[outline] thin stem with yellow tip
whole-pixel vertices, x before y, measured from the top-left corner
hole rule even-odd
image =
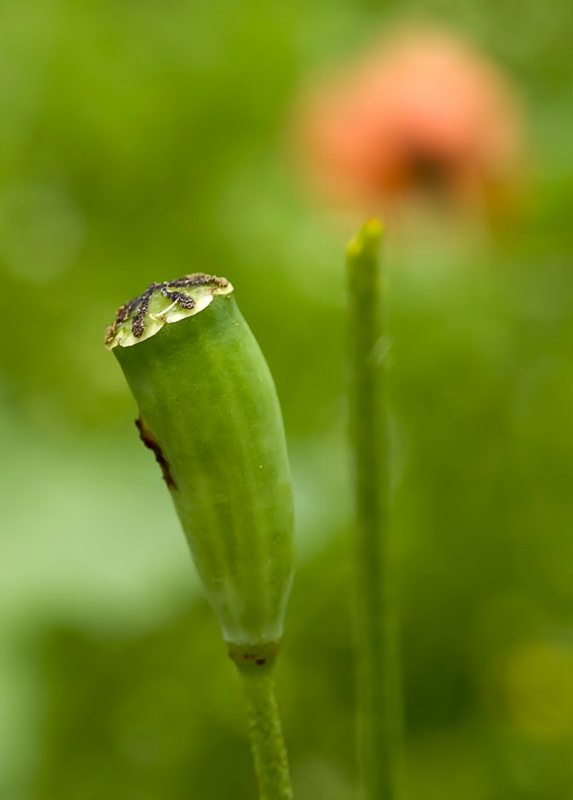
[[[347,247],[349,315],[349,421],[354,477],[356,532],[358,682],[359,760],[364,800],[395,800],[395,743],[397,724],[397,693],[395,675],[395,649],[389,585],[389,470],[387,416],[383,361],[383,343],[382,283],[379,253],[383,226],[376,219],[367,222]]]

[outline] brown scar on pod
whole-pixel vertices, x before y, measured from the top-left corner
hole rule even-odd
[[[149,430],[145,425],[141,417],[135,419],[135,424],[138,430],[140,438],[144,445],[154,453],[156,460],[161,469],[163,478],[168,487],[175,490],[178,488],[171,473],[169,465],[162,451],[160,446]]]

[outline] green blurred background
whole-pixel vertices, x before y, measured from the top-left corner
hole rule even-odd
[[[256,796],[238,688],[155,464],[136,439],[133,404],[115,361],[102,346],[103,332],[118,305],[152,282],[199,270],[227,276],[272,368],[282,402],[296,486],[299,566],[289,611],[278,686],[298,800],[357,798],[353,721],[351,506],[345,444],[343,246],[354,224],[316,205],[296,176],[286,139],[294,100],[314,70],[356,52],[375,30],[419,11],[466,34],[501,63],[521,91],[529,124],[529,189],[518,218],[500,234],[464,241],[420,236],[388,247],[395,558],[400,605],[405,717],[404,800],[566,800],[573,796],[573,277],[572,6],[564,0],[545,2],[317,0],[187,1],[3,0],[1,13],[2,119],[0,138],[1,413],[2,473],[0,565],[0,796],[4,800],[247,800]]]

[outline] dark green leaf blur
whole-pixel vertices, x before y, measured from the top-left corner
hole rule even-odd
[[[2,454],[0,520],[0,800],[254,800],[256,793],[238,685],[155,463],[136,438],[134,401],[102,337],[118,305],[155,282],[198,270],[227,277],[273,371],[284,413],[296,491],[298,565],[278,672],[278,690],[297,800],[354,800],[359,797],[354,749],[352,502],[346,445],[344,247],[364,213],[382,213],[387,223],[388,340],[385,345],[391,401],[393,543],[404,694],[403,800],[566,800],[573,796],[573,268],[572,7],[568,2],[310,0],[108,1],[6,0],[1,11],[0,248],[0,436]],[[466,200],[482,180],[476,154],[437,164],[449,182],[447,208],[423,180],[424,206],[411,199],[420,187],[420,161],[380,195],[380,207],[341,202],[316,189],[312,157],[295,131],[317,73],[341,70],[409,19],[443,28],[476,48],[514,88],[521,145],[514,174],[496,182],[488,211]],[[481,141],[501,122],[494,107]]]

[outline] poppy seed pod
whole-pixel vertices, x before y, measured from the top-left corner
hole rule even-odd
[[[272,656],[282,636],[284,613],[293,573],[293,512],[292,489],[281,413],[272,377],[261,350],[232,297],[233,287],[226,279],[198,273],[168,282],[151,284],[143,294],[121,307],[106,337],[106,346],[115,353],[139,408],[137,426],[144,444],[154,452],[172,497],[199,574],[234,658],[260,660]]]

